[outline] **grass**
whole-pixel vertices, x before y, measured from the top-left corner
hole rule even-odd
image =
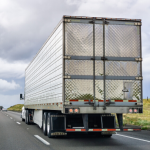
[[[13,106],[12,106],[7,109],[7,110],[14,111],[22,111],[22,107],[25,105],[21,104],[18,104]]]
[[[142,126],[140,127],[144,130],[145,128],[145,130],[149,129],[150,131],[150,98],[147,102],[147,99],[143,99],[143,113],[141,114],[125,114],[123,115],[123,119],[124,125],[131,125]]]

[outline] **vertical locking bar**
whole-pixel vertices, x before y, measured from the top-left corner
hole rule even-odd
[[[94,101],[94,105],[93,110],[96,110],[96,106],[95,93],[95,17],[93,17],[93,89]]]
[[[142,43],[141,30],[141,26],[139,26],[139,30],[140,38],[140,58],[142,58]],[[141,79],[140,83],[141,81],[141,103],[143,103],[143,81]],[[140,68],[141,76],[140,74],[141,78],[143,76],[142,73],[142,60],[140,63]]]
[[[106,108],[106,101],[105,94],[106,96],[105,83],[105,19],[103,19],[103,59],[104,57],[103,64],[103,72],[104,76],[103,80],[104,84],[103,82],[104,94],[104,105],[103,110],[107,109]]]
[[[65,73],[65,58],[64,60],[65,52],[65,19],[63,16],[62,22],[62,26],[63,24],[62,28],[63,42],[63,60],[62,58],[63,62],[62,63],[63,65],[62,70],[63,68],[62,73],[63,71],[62,76],[62,81],[63,79],[62,84],[63,84],[62,87],[63,85],[62,90],[62,94],[63,102],[65,102],[65,77],[64,79]]]

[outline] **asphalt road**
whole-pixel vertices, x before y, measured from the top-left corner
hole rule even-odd
[[[121,150],[126,150],[130,149],[134,150],[150,150],[150,131],[132,132],[119,132],[115,135],[114,135],[110,138],[101,138],[93,136],[80,134],[78,135],[71,135],[66,137],[48,138],[49,137],[43,135],[42,130],[36,125],[26,125],[25,122],[22,122],[20,117],[20,113],[14,112],[0,112],[0,150],[85,150]],[[37,135],[42,138],[50,144],[51,145],[47,145],[35,137],[35,135]]]

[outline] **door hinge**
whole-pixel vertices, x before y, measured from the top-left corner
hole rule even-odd
[[[137,22],[133,24],[136,26],[142,26],[142,23],[141,22]]]
[[[109,24],[109,22],[107,21],[105,21],[105,24]]]
[[[64,56],[64,59],[71,59],[71,56]]]
[[[136,61],[142,61],[142,58],[135,58]]]
[[[135,77],[137,81],[138,80],[143,80],[143,79],[142,75],[141,77]]]
[[[66,22],[70,23],[71,21],[71,19],[65,19],[65,23]]]
[[[72,77],[67,75],[65,76],[63,77],[67,79],[71,78]]]
[[[101,57],[101,60],[107,60],[107,58],[105,57]]]

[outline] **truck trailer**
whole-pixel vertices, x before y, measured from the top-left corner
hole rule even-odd
[[[25,124],[36,124],[43,129],[43,133],[49,137],[60,136],[75,132],[94,133],[108,137],[120,131],[140,131],[140,128],[128,128],[123,126],[123,114],[143,113],[142,76],[142,58],[141,35],[141,19],[106,18],[98,17],[68,16],[63,16],[61,20],[35,57],[25,70],[25,87],[24,96],[20,93],[20,99],[24,99],[24,105],[22,113],[22,120],[25,120]]]

